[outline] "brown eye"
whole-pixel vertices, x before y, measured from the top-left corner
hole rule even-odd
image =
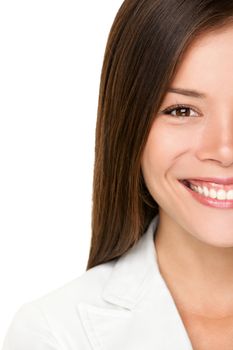
[[[166,109],[161,113],[163,113],[167,115],[170,115],[178,118],[189,117],[196,117],[197,112],[195,110],[188,106],[180,105],[175,105],[177,106],[173,106]]]

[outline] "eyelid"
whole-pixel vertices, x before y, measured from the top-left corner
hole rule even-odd
[[[201,114],[199,110],[195,107],[191,105],[187,104],[175,104],[173,105],[172,105],[162,110],[161,113],[164,114],[170,112],[171,112],[176,109],[183,108],[189,108],[196,112],[196,113]],[[177,116],[177,118],[191,118],[192,116],[187,117],[181,116]],[[175,118],[175,116],[172,117]]]

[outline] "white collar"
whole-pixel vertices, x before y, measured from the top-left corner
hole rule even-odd
[[[102,297],[106,303],[106,308],[86,303],[80,303],[78,307],[82,323],[91,344],[93,350],[117,350],[121,349],[128,350],[192,350],[191,343],[185,328],[172,297],[163,278],[160,274],[154,242],[154,235],[159,219],[158,214],[151,222],[147,230],[137,243],[118,259],[115,264],[108,280],[103,289]]]
[[[145,289],[149,287],[152,278],[159,274],[159,270],[154,242],[154,234],[158,221],[158,214],[150,224],[147,230],[137,243],[118,259],[115,265],[112,273],[103,292],[103,298],[107,301],[121,306],[125,308],[132,309],[136,306],[145,291]]]

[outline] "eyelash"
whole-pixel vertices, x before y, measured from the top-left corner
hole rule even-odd
[[[200,113],[192,106],[180,104],[176,104],[176,105],[171,106],[167,108],[160,113],[164,114],[169,115],[174,118],[174,117],[179,119],[188,118],[194,118],[192,117],[196,118],[196,116],[172,116],[170,113],[174,111],[176,111],[180,109],[188,109],[192,110],[197,113]]]

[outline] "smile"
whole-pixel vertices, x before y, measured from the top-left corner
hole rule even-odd
[[[193,181],[184,180],[189,188],[190,188],[194,191],[206,197],[212,198],[213,199],[217,198],[219,200],[232,200],[233,198],[233,185],[225,185],[217,184],[209,182],[204,182],[192,180]]]
[[[218,183],[214,183],[197,180],[190,180],[192,181],[184,180],[180,180],[180,181],[193,197],[196,200],[202,204],[213,207],[226,209],[233,208],[233,185],[223,185]]]

